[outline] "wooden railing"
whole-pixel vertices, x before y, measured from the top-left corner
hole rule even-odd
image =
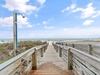
[[[33,70],[37,69],[37,60],[39,57],[43,57],[43,54],[47,48],[48,44],[44,44],[46,45],[42,45],[40,46],[34,47],[20,54],[5,62],[1,64],[0,65],[0,75],[23,75],[21,74],[26,75],[31,71],[29,70],[35,69]]]
[[[56,44],[53,44],[53,45],[55,49],[57,53],[58,51],[59,56],[63,58],[66,62],[66,63],[68,66],[68,70],[72,70],[79,75],[100,75],[100,59],[90,54],[84,52],[80,50],[67,46],[60,45]]]
[[[92,44],[88,43],[90,44],[86,43],[82,42],[84,43],[76,43],[78,44],[74,43],[69,42],[71,43],[64,43],[66,42],[62,43],[58,42],[60,43],[56,43],[60,45],[72,47],[79,50],[92,55],[97,57],[100,58],[100,50],[99,52],[100,48],[100,45],[96,44],[95,44],[90,43]]]

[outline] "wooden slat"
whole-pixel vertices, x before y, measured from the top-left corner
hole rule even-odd
[[[1,64],[0,65],[0,75],[15,75],[13,74],[17,73],[21,71],[26,72],[28,73],[28,70],[29,72],[32,67],[32,64],[28,62],[30,61],[32,62],[32,59],[31,59],[33,52],[34,54],[34,49],[39,49],[43,47],[44,46],[48,46],[46,45],[42,45],[40,46],[34,47],[24,52],[9,60]],[[22,66],[23,62],[22,63],[22,59],[26,60],[28,63],[28,66]],[[34,60],[34,59],[33,58],[33,60]],[[21,69],[22,68],[24,69]],[[24,70],[25,71],[23,71],[23,70]]]
[[[85,66],[85,67],[88,68],[91,72],[93,72],[98,75],[100,74],[100,70],[99,70],[94,66],[89,64],[89,63],[87,63],[88,62],[81,59],[80,57],[77,57],[76,55],[73,55],[73,59],[74,59],[73,62],[75,62],[77,60],[80,63]],[[77,65],[78,65],[78,62]],[[74,60],[75,60],[75,61]]]
[[[67,57],[65,56],[71,55],[71,54],[67,54],[69,55],[65,54],[67,53],[65,52],[70,53],[69,52],[67,52],[67,50],[69,49],[67,48],[70,48],[70,52],[71,53],[72,53],[73,57],[72,56],[73,61],[72,59],[73,64],[74,65],[72,65],[74,70],[79,72],[77,73],[80,75],[100,75],[100,59],[96,57],[99,57],[100,56],[98,52],[97,56],[95,52],[96,51],[92,51],[92,47],[88,47],[88,45],[84,44],[83,46],[81,43],[80,48],[76,49],[71,47],[66,46],[66,49],[64,46],[60,46],[63,50],[63,55],[62,56],[65,61],[67,61]],[[76,44],[74,47],[80,47],[78,45],[76,46]],[[77,50],[81,48],[81,47],[84,49],[79,50]],[[87,52],[91,53],[89,54],[85,52]],[[92,54],[94,55],[89,55]],[[68,58],[69,60],[69,57]]]
[[[85,62],[86,60],[88,64],[89,62],[89,64],[95,66],[99,71],[100,69],[100,59],[88,54],[83,52],[76,49],[73,49],[72,47],[71,51],[73,54],[79,57],[81,57],[81,60],[82,58]]]
[[[74,62],[79,66],[80,72],[81,75],[94,75],[96,74],[92,72],[94,71],[92,71],[85,66],[84,66],[82,62],[81,63],[79,62],[80,60],[79,58],[79,61],[74,58],[73,57],[73,62]],[[84,64],[86,64],[85,62]]]

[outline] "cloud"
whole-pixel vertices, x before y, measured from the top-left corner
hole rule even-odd
[[[19,12],[28,13],[32,13],[32,11],[36,11],[37,9],[37,7],[35,6],[33,6],[29,4],[26,4],[30,1],[28,0],[5,0],[5,4],[1,6],[4,6],[2,7],[6,8],[11,11],[18,10]]]
[[[100,10],[96,11],[96,14],[91,17],[94,18],[100,16]]]
[[[43,26],[44,25],[50,24],[49,23],[54,21],[56,19],[52,18],[50,18],[47,20],[42,22]]]
[[[100,16],[100,10],[96,10],[96,9],[97,8],[93,7],[93,3],[88,3],[86,7],[86,8],[75,7],[77,6],[75,4],[70,6],[65,9],[62,10],[62,12],[67,12],[69,9],[72,13],[79,12],[80,10],[81,14],[80,18],[88,18],[89,17],[94,18]]]
[[[11,15],[10,17],[0,18],[0,25],[3,26],[11,27],[13,25],[12,21],[13,23],[13,17]]]
[[[32,25],[28,22],[28,18],[27,17],[23,18],[21,17],[23,16],[19,15],[17,16],[17,20],[18,22],[17,23],[19,28],[26,27],[24,26],[28,27],[32,27]],[[6,27],[12,27],[13,25],[13,16],[8,17],[0,18],[0,25]]]
[[[63,29],[63,34],[62,32],[63,37],[76,38],[95,38],[99,37],[100,33],[98,33],[100,28],[93,27],[95,28],[68,28],[64,29],[66,28]],[[65,35],[65,36],[64,37],[64,35]]]
[[[33,15],[36,17],[38,17],[38,14]]]
[[[37,0],[37,2],[38,2],[42,5],[47,1],[45,0]]]
[[[83,25],[89,25],[95,21],[93,20],[87,20],[83,22]]]
[[[54,26],[45,26],[44,28],[48,30],[50,30],[54,29]]]
[[[32,28],[32,25],[27,25],[27,27]]]
[[[47,21],[43,21],[44,26],[45,25],[49,23]]]
[[[94,27],[96,28],[62,28],[56,29],[56,28],[52,30],[47,30],[49,29],[45,30],[35,30],[34,33],[37,34],[36,37],[45,38],[96,38],[100,37],[100,33],[97,33],[100,31],[100,27],[98,28]],[[45,34],[44,35],[44,33],[45,33]],[[45,35],[46,34],[48,35]]]
[[[72,4],[72,5],[66,8],[61,11],[63,13],[69,10],[72,10],[76,8],[76,4]]]
[[[90,27],[86,28],[87,27],[83,28],[77,28],[73,27],[75,28],[61,28],[57,29],[55,28],[52,30],[47,29],[39,30],[35,30],[35,28],[33,32],[33,30],[28,30],[25,34],[25,31],[21,31],[18,35],[19,38],[34,38],[32,37],[37,38],[96,38],[100,37],[100,33],[97,32],[100,32],[100,27],[94,27],[88,28]],[[13,33],[8,31],[5,33],[2,31],[0,31],[0,35],[2,39],[3,36],[3,38],[7,37],[11,38]]]
[[[89,3],[86,8],[78,8],[72,11],[74,12],[81,11],[82,12],[81,17],[82,18],[87,18],[92,16],[96,13],[95,8],[91,5],[93,5],[93,3]]]

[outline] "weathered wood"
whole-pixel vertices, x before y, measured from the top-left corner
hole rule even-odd
[[[63,54],[62,57],[67,63],[68,61],[68,57]]]
[[[79,69],[89,75],[99,75],[100,74],[100,70],[98,70],[95,66],[91,65],[85,61],[81,59],[82,58],[75,56],[77,55],[73,55],[73,63],[76,63],[80,68]]]
[[[44,47],[44,52],[46,52],[46,48],[44,46],[43,49]]]
[[[41,57],[43,57],[43,52],[44,48],[41,48]]]
[[[76,49],[71,49],[71,52],[77,56],[82,58],[80,59],[82,59],[91,65],[95,66],[95,67],[99,69],[97,70],[100,70],[100,66],[99,68],[100,63],[100,59],[88,54],[83,52]]]
[[[16,73],[17,69],[18,67],[19,69],[21,68],[17,66],[21,66],[22,64],[21,60],[23,59],[21,58],[28,59],[26,58],[31,56],[31,55],[34,51],[33,49],[32,51],[33,47],[32,49],[28,50],[21,54],[20,54],[17,56],[1,64],[0,65],[0,75],[10,75],[8,74],[12,75],[10,74],[15,71]],[[21,70],[20,69],[20,71],[21,71]]]
[[[56,52],[58,52],[59,47],[57,45],[56,48]]]
[[[92,55],[92,51],[93,51],[92,45],[89,44],[88,47],[88,53]]]
[[[0,75],[19,75],[21,72],[23,75],[27,75],[30,70],[32,69],[32,64],[33,66],[32,60],[35,60],[33,59],[35,58],[32,59],[32,55],[34,55],[34,48],[36,48],[38,51],[41,47],[42,49],[42,46],[46,46],[47,45],[42,45],[40,46],[34,47],[16,56],[5,62],[1,64],[0,65]]]
[[[73,58],[73,62],[77,64],[79,67],[76,68],[79,70],[81,71],[79,71],[81,75],[95,75],[95,73],[85,66],[83,66],[87,63],[81,63],[83,62],[79,60],[81,59],[77,59]],[[75,65],[75,64],[74,63],[74,65]]]
[[[36,53],[36,49],[34,49],[34,53],[32,55],[32,70],[36,70],[37,68],[37,60],[36,56],[37,58]]]
[[[84,50],[85,49],[86,51],[88,46],[88,52],[90,54],[85,53],[87,52],[79,51],[84,49],[80,49],[82,48],[80,47],[79,49],[81,50],[76,49],[74,49],[78,46],[74,46],[76,47],[74,48],[66,46],[66,48],[63,48],[60,44],[60,46],[63,50],[62,57],[66,62],[68,57],[68,69],[71,70],[73,69],[75,71],[80,75],[100,75],[100,59],[92,55],[93,53],[92,45],[90,45],[86,46],[86,44]]]
[[[41,49],[37,50],[36,51],[36,59],[38,60],[41,56]]]
[[[72,45],[73,49],[75,46],[73,43]]]
[[[58,49],[59,47],[59,57],[62,57],[62,49],[59,45]]]
[[[72,70],[72,65],[73,67],[72,61],[72,57],[71,48],[69,48],[68,51],[68,70]]]

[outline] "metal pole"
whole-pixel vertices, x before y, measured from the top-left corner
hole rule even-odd
[[[14,51],[13,56],[16,56],[17,54],[18,43],[17,34],[17,14],[19,14],[24,18],[26,17],[24,16],[20,13],[13,12],[13,39],[14,47]]]
[[[15,11],[13,14],[13,34],[14,40],[13,38],[14,42],[14,56],[16,56],[16,52],[18,47],[17,42],[17,13]]]

